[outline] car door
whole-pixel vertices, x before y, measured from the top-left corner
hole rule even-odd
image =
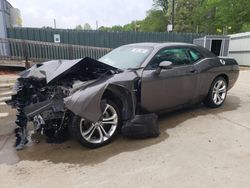
[[[197,80],[197,75],[198,73],[193,63],[194,63],[188,51],[188,48],[166,48],[159,50],[149,63],[144,70],[142,75],[141,94],[141,106],[151,112],[172,108],[177,106],[186,104],[191,103],[193,97],[196,92]],[[168,61],[172,62],[172,68],[166,70],[162,69],[160,74],[155,74],[159,64],[159,63],[163,61]]]

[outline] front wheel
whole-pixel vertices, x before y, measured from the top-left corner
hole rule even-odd
[[[227,84],[226,80],[222,77],[219,77],[215,79],[211,85],[208,95],[204,102],[205,105],[212,108],[216,108],[221,106],[224,102],[226,98],[227,94]]]
[[[74,116],[72,122],[71,129],[70,127],[72,136],[78,140],[81,144],[89,148],[95,148],[103,146],[109,143],[113,140],[114,140],[117,135],[119,131],[119,127],[121,123],[121,118],[120,114],[119,109],[116,104],[109,100],[107,100],[102,110],[103,116],[101,120],[95,123],[88,122],[87,120],[78,116]]]

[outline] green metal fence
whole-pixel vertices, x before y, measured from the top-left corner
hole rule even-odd
[[[193,33],[184,34],[186,33],[178,33],[156,32],[110,32],[94,30],[90,31],[63,29],[27,28],[8,28],[7,32],[8,34],[8,38],[20,39],[49,42],[54,42],[54,34],[59,34],[60,36],[61,43],[68,44],[91,46],[110,48],[114,48],[126,44],[140,42],[182,42],[193,43],[193,39],[202,37],[205,35]]]
[[[33,41],[29,40],[13,39],[8,39],[0,38],[0,59],[19,60],[34,61],[36,62],[54,59],[75,59],[82,58],[87,56],[96,59],[100,58],[111,50],[110,48],[105,48],[85,46],[66,44],[58,44],[47,42]]]

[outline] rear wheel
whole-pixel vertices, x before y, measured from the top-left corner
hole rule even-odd
[[[107,144],[114,140],[117,135],[119,131],[119,127],[121,123],[121,118],[119,110],[116,104],[109,100],[107,100],[105,104],[103,110],[102,108],[103,117],[101,120],[95,123],[88,122],[87,120],[78,116],[74,116],[73,119],[71,127],[71,132],[73,137],[77,139],[81,144],[89,148],[95,148],[106,145]]]
[[[216,108],[221,106],[224,102],[226,98],[227,94],[227,84],[226,80],[222,77],[219,77],[215,79],[211,85],[208,95],[204,102],[205,105],[212,108]]]

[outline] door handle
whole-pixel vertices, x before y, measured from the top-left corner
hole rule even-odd
[[[191,73],[195,73],[196,71],[196,69],[194,68],[190,68],[189,71]]]

